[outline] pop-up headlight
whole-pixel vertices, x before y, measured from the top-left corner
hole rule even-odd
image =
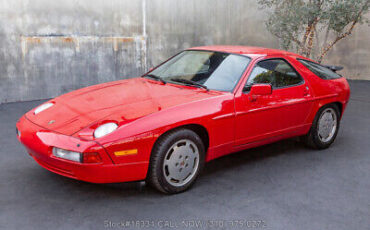
[[[106,123],[102,125],[95,129],[94,133],[94,137],[97,138],[99,138],[108,134],[112,132],[117,129],[118,125],[116,123],[110,122],[111,123]]]
[[[47,103],[43,104],[37,107],[34,112],[35,115],[53,106],[55,104],[53,103]]]

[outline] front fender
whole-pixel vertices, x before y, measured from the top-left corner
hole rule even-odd
[[[234,111],[233,100],[233,93],[212,98],[173,107],[141,118],[122,126],[113,133],[98,140],[101,145],[105,148],[112,158],[115,163],[144,162],[149,162],[151,151],[155,142],[163,133],[181,126],[192,124],[200,125],[206,128],[209,134],[209,147],[232,141],[234,132],[232,115]],[[216,117],[221,117],[225,114],[232,114],[224,119],[213,119]],[[119,154],[125,151],[132,153],[130,154]]]

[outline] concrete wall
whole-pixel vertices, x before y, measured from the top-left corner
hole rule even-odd
[[[256,0],[78,0],[51,1],[47,0],[0,0],[0,103],[47,98],[53,97],[81,87],[119,79],[139,76],[150,67],[158,64],[170,56],[183,49],[193,46],[217,44],[247,45],[279,48],[275,38],[267,32],[263,22],[267,13],[258,9]],[[370,80],[370,48],[369,44],[370,28],[365,25],[357,28],[352,38],[342,42],[330,53],[326,62],[343,65],[347,68],[343,73],[350,78],[365,79]]]

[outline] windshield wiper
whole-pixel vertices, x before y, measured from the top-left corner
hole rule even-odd
[[[168,83],[165,81],[165,80],[158,76],[153,74],[147,74],[149,75],[145,75],[144,77],[148,77],[159,81],[163,83],[164,84]]]
[[[195,86],[198,87],[203,88],[207,90],[208,90],[208,87],[206,86],[191,80],[183,79],[176,78],[172,78],[169,80],[176,82],[182,83]]]

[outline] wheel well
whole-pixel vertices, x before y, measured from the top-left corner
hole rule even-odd
[[[191,130],[197,134],[201,139],[203,143],[205,148],[205,152],[207,152],[209,145],[209,135],[207,130],[204,126],[197,124],[186,124],[188,125],[183,125],[169,130],[159,136],[156,142],[163,136],[169,132],[172,131],[179,129],[187,129]]]
[[[321,108],[325,106],[332,105],[336,105],[338,107],[339,111],[339,114],[341,118],[342,111],[342,107],[343,107],[342,103],[338,102],[330,102],[332,103],[325,104],[322,106],[321,107]]]
[[[334,104],[338,107],[340,115],[341,117],[343,110],[342,112],[343,107],[342,103],[338,102],[335,102],[331,104]]]
[[[342,111],[343,107],[343,106],[341,102],[330,102],[332,103],[324,104],[318,109],[320,109],[325,106],[332,105],[336,105],[338,107],[339,111],[340,118],[342,115],[343,109]]]

